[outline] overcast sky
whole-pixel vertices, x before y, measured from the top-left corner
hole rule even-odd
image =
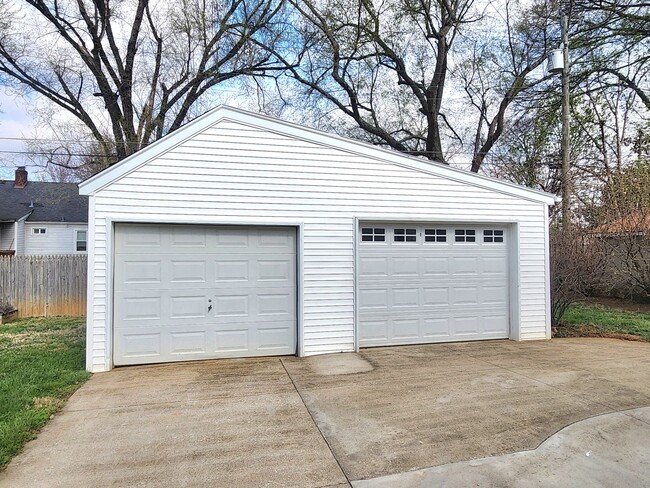
[[[12,140],[10,138],[29,138],[34,136],[35,127],[31,116],[27,113],[26,106],[26,102],[22,99],[7,94],[4,89],[0,89],[0,179],[12,178],[16,166],[28,164],[24,154],[11,153],[7,151],[25,151],[24,143],[20,141]]]

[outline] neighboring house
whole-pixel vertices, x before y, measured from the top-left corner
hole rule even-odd
[[[601,225],[592,230],[590,234],[604,246],[605,256],[603,282],[598,288],[599,293],[624,297],[626,298],[633,297],[647,300],[650,295],[650,210],[634,212]]]
[[[555,196],[233,108],[219,107],[79,185],[81,193],[90,197],[87,368],[95,373],[120,365],[233,357],[349,352],[365,347],[492,339],[530,340],[551,338],[549,267],[548,206],[556,204]]]
[[[28,173],[23,166],[16,169],[14,181],[0,180],[0,255],[45,255],[87,253],[88,197],[79,195],[77,185],[73,183],[62,183],[29,181]]]

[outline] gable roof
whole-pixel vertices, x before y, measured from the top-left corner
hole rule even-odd
[[[221,105],[185,125],[141,150],[79,184],[79,192],[84,195],[91,195],[126,175],[220,121],[227,120],[240,123],[293,138],[380,160],[405,168],[457,181],[534,201],[552,205],[560,200],[556,195],[499,180],[434,162],[422,160],[390,149],[386,149],[363,142],[342,137],[259,114],[227,106]]]
[[[26,217],[28,222],[88,222],[88,200],[86,196],[80,195],[76,183],[62,183],[29,181],[24,188],[14,188],[14,181],[0,180],[0,221],[13,222]]]

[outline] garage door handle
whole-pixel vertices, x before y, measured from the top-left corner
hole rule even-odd
[[[211,301],[212,300],[208,300],[209,305],[208,308],[208,312],[210,312],[212,308]]]

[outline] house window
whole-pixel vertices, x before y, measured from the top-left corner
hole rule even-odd
[[[455,229],[455,242],[475,242],[476,238],[475,237],[475,230],[471,229]]]
[[[46,234],[47,230],[46,228],[34,228],[33,227],[32,232],[35,235],[39,235]]]
[[[500,243],[504,242],[504,230],[483,230],[484,243]]]
[[[75,233],[75,248],[77,252],[83,252],[87,251],[87,231],[83,230],[77,230]]]
[[[362,242],[385,242],[385,228],[374,228],[368,227],[366,228],[362,228]]]
[[[417,236],[417,232],[415,228],[394,228],[394,242],[416,242]]]
[[[446,229],[425,229],[425,242],[435,242],[442,243],[446,242]]]

